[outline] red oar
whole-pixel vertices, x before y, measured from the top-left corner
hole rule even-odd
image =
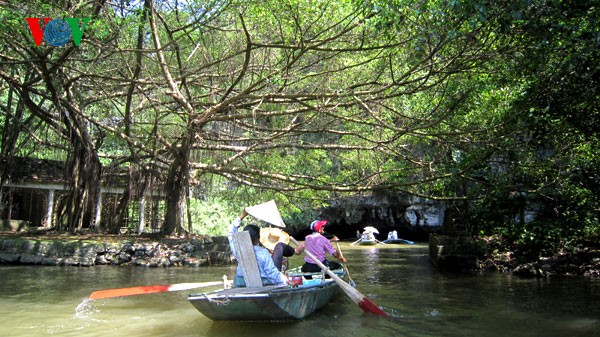
[[[362,294],[357,290],[344,281],[338,276],[334,273],[321,262],[311,253],[307,250],[305,250],[305,253],[324,271],[335,281],[346,294],[351,299],[358,304],[361,309],[366,312],[381,316],[388,317],[390,315],[381,309],[373,302],[368,298]],[[290,236],[290,240],[298,247],[298,242],[294,238]]]
[[[127,296],[144,294],[164,292],[187,290],[197,288],[213,286],[224,285],[224,281],[210,281],[212,282],[194,283],[164,284],[162,285],[138,286],[134,287],[100,290],[92,292],[88,299],[93,300],[108,298]]]

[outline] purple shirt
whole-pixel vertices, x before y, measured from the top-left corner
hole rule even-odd
[[[326,258],[326,253],[328,252],[332,255],[336,252],[335,248],[331,244],[329,240],[318,232],[315,232],[305,237],[306,250],[314,255],[320,262],[324,262]],[[314,260],[306,254],[304,258],[305,261],[311,263],[315,264]]]

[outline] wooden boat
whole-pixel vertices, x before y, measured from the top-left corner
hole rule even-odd
[[[416,244],[412,241],[403,239],[387,239],[383,241],[383,243],[390,244]]]
[[[378,243],[376,239],[369,239],[361,238],[359,242],[357,242],[361,245],[376,245]]]
[[[366,231],[364,232],[363,232],[358,240],[351,244],[352,245],[358,244],[363,245],[375,245],[381,242],[375,238],[374,234],[375,233],[370,231]]]
[[[299,274],[294,271],[287,272],[297,284],[290,286],[272,286],[232,288],[198,294],[192,294],[187,298],[195,308],[207,317],[213,320],[220,321],[224,320],[231,321],[271,321],[294,320],[302,319],[328,304],[338,293],[340,287],[333,279],[323,278],[323,273],[307,274]],[[333,271],[337,274],[343,275],[343,269]]]
[[[305,252],[323,271],[319,273],[301,273],[298,268],[286,272],[289,284],[285,286],[263,286],[249,232],[244,231],[231,234],[230,242],[237,252],[236,259],[243,272],[244,283],[249,287],[231,288],[216,291],[190,295],[188,299],[195,308],[212,320],[266,321],[283,320],[297,320],[305,317],[328,304],[338,293],[339,288],[365,311],[385,317],[389,315],[363,295],[342,280],[340,276],[344,276],[344,268],[332,271],[307,250]],[[261,212],[259,218],[273,224],[283,223],[278,213],[275,221],[266,219],[265,212]],[[298,247],[298,242],[291,236],[291,241]]]

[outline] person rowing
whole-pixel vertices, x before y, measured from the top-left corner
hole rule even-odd
[[[323,236],[325,227],[328,223],[327,220],[316,220],[311,223],[310,228],[313,232],[313,233],[305,237],[304,248],[313,255],[324,265],[333,270],[341,268],[341,264],[335,261],[330,261],[326,259],[328,253],[337,258],[341,263],[346,263],[347,261],[340,253],[339,251],[335,249],[327,237]],[[304,257],[305,262],[300,270],[303,272],[320,272],[321,269],[308,255]],[[303,248],[298,246],[297,250],[301,250]]]

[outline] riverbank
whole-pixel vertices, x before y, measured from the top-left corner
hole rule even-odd
[[[579,250],[566,251],[546,256],[530,253],[526,256],[507,249],[507,245],[498,237],[474,238],[469,234],[455,235],[447,235],[431,234],[429,238],[429,256],[432,263],[440,270],[460,273],[493,271],[512,274],[517,276],[529,278],[547,278],[553,276],[571,276],[600,277],[600,244],[595,242],[587,242],[579,246]],[[534,255],[538,255],[538,258],[530,258]]]
[[[600,277],[600,243],[596,242],[587,242],[582,245],[580,249],[570,252],[558,252],[554,254],[533,259],[520,256],[514,252],[503,249],[504,245],[497,238],[489,237],[481,240],[486,247],[486,251],[491,252],[485,255],[480,264],[480,269],[493,271],[508,272],[521,277],[538,278],[546,278],[557,275],[564,276]]]
[[[230,265],[235,263],[226,236],[197,236],[189,238],[166,238],[153,235],[143,235],[71,234],[46,232],[42,233],[12,232],[0,232],[0,264],[92,266],[99,265],[132,265],[146,267],[193,267]],[[590,243],[576,252],[556,254],[532,260],[521,257],[513,252],[502,249],[502,245],[497,239],[477,240],[458,240],[441,236],[431,236],[430,243],[429,257],[438,269],[454,272],[476,272],[489,271],[514,274],[521,277],[546,278],[557,275],[569,276],[600,277],[600,243]],[[489,252],[482,255],[482,251]]]
[[[88,267],[98,265],[132,265],[148,267],[175,267],[182,266],[195,267],[217,265],[228,265],[234,263],[227,238],[222,236],[212,237],[207,236],[187,238],[159,238],[155,236],[99,235],[88,234],[84,235],[62,234],[41,234],[2,232],[0,236],[0,263],[9,264],[83,266]]]

